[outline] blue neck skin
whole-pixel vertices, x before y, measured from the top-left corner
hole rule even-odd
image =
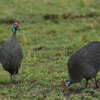
[[[64,84],[67,86],[68,86],[72,83],[69,81],[68,81]]]
[[[12,31],[13,33],[11,39],[15,39],[14,40],[16,39],[17,41],[16,30],[16,29],[13,25]]]
[[[16,31],[15,27],[12,28],[13,33],[17,32]]]

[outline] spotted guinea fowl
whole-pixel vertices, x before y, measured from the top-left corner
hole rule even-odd
[[[88,83],[88,80],[94,78],[95,80],[96,88],[98,88],[96,77],[97,72],[100,70],[100,42],[94,42],[90,43],[80,49],[71,55],[71,56],[68,61],[68,66],[69,80],[65,82],[63,81],[62,80],[63,88],[65,88],[70,85],[74,83],[76,83],[80,81],[84,78],[86,79],[86,83],[85,87],[87,87]]]
[[[18,27],[19,27],[19,24],[18,23],[14,23],[12,30],[13,33],[10,39],[10,40],[7,41],[0,46],[0,62],[1,62],[4,69],[9,72],[11,76],[11,80],[12,82],[15,81],[15,75],[17,74],[20,67],[23,56],[22,50],[20,45],[18,44],[16,32]],[[13,79],[12,77],[13,74]]]

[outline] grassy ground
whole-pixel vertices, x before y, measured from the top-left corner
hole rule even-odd
[[[9,39],[12,34],[11,30],[12,26],[15,21],[20,23],[20,30],[18,30],[18,39],[23,49],[24,56],[21,67],[19,71],[19,73],[16,77],[16,79],[17,83],[15,84],[10,83],[10,77],[9,73],[4,70],[0,64],[0,99],[3,100],[67,100],[65,99],[74,100],[100,100],[100,90],[98,89],[94,89],[94,82],[90,81],[89,87],[88,89],[84,89],[80,91],[80,89],[84,88],[85,82],[84,78],[80,83],[79,83],[72,85],[66,89],[64,90],[61,85],[61,80],[63,79],[67,80],[68,78],[67,66],[66,66],[69,56],[74,52],[84,45],[87,44],[92,41],[99,41],[100,39],[100,0],[0,0],[0,44],[1,44],[8,39]],[[100,71],[97,75],[97,79],[100,80]]]

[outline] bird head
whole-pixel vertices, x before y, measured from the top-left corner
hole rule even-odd
[[[19,24],[18,23],[14,23],[12,30],[12,32],[16,32],[16,31],[19,26]]]
[[[62,82],[63,88],[68,88],[66,87],[70,86],[71,83],[70,80],[67,80],[66,83],[63,79]]]

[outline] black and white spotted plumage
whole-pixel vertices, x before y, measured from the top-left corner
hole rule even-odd
[[[86,78],[87,80],[93,78],[93,77],[95,78],[97,73],[100,69],[100,42],[93,42],[91,43],[90,43],[80,49],[71,55],[68,61],[68,68],[69,76],[71,83],[76,83],[80,81],[81,80],[83,79],[81,78]]]
[[[11,74],[11,78],[13,74],[14,75],[17,74],[20,67],[23,56],[23,54],[22,49],[17,40],[17,34],[16,36],[17,27],[15,27],[15,31],[13,33],[11,38],[9,38],[11,39],[7,41],[0,46],[0,61],[2,64],[3,68]]]

